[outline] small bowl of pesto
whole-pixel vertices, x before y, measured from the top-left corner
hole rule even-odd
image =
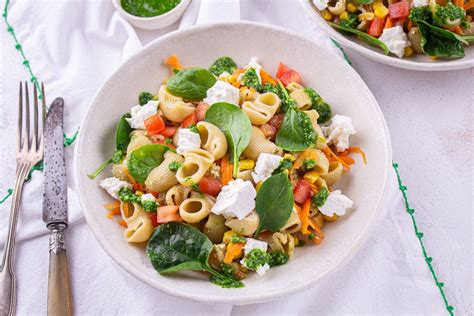
[[[150,30],[164,28],[176,22],[181,17],[188,6],[191,0],[112,0],[115,7],[121,16],[134,26],[138,27],[138,28]]]

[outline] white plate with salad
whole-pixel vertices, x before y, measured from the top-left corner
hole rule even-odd
[[[75,153],[75,175],[79,198],[87,221],[100,244],[121,267],[145,283],[170,294],[204,302],[247,304],[276,299],[312,285],[333,272],[355,254],[367,236],[383,202],[391,158],[390,138],[383,116],[374,97],[358,75],[344,60],[298,34],[276,27],[246,22],[202,26],[170,34],[153,42],[121,66],[98,91],[84,119]]]
[[[421,71],[440,71],[470,68],[474,66],[474,1],[455,0],[451,1],[437,0],[348,0],[299,0],[301,4],[313,19],[327,34],[345,47],[373,60],[396,67]]]

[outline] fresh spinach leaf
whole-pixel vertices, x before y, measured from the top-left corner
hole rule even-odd
[[[251,135],[251,123],[248,117],[242,110],[234,105],[224,102],[214,103],[206,112],[205,117],[206,121],[217,126],[225,135],[231,151],[231,160],[234,164],[233,174],[236,178],[238,170],[238,163],[240,155],[249,144]]]
[[[282,228],[287,222],[292,212],[294,200],[292,186],[286,174],[280,173],[265,180],[256,197],[256,211],[259,216],[259,225],[254,235],[258,236],[263,229],[267,229],[274,232]]]
[[[167,88],[171,94],[189,100],[196,101],[200,101],[206,97],[208,89],[215,85],[216,79],[212,73],[206,69],[198,67],[183,69],[167,80]]]
[[[130,173],[136,181],[142,184],[144,183],[149,173],[156,167],[160,165],[164,158],[164,154],[169,150],[169,147],[161,144],[150,144],[141,147],[135,150],[131,153],[127,163],[128,168]]]
[[[116,126],[115,137],[115,151],[111,158],[105,162],[96,170],[92,173],[87,176],[91,179],[95,179],[106,167],[112,163],[120,163],[122,160],[124,154],[126,153],[128,144],[130,143],[130,135],[133,130],[130,126],[126,119],[131,117],[131,113],[126,113],[121,117]]]
[[[209,71],[215,75],[215,76],[219,76],[220,75],[224,72],[231,74],[236,70],[237,66],[233,59],[229,57],[225,56],[219,58],[210,66]]]
[[[146,104],[151,100],[153,100],[154,95],[148,92],[144,91],[139,94],[139,104],[142,106]]]
[[[356,29],[345,27],[336,23],[330,22],[328,22],[330,25],[339,30],[351,33],[357,35],[360,39],[373,46],[382,48],[384,52],[385,56],[389,54],[389,50],[387,46],[381,41],[376,38]]]
[[[287,151],[293,152],[302,151],[315,144],[316,140],[316,133],[307,114],[290,107],[286,113],[282,125],[277,134],[275,144]]]
[[[468,45],[468,42],[460,36],[453,32],[432,25],[424,21],[417,21],[420,32],[422,36],[421,45],[424,52],[430,56],[443,57],[464,57],[465,54],[463,44]]]

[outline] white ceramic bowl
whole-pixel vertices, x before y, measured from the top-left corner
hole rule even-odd
[[[100,88],[86,114],[75,149],[74,170],[78,196],[87,221],[100,244],[113,259],[128,272],[149,285],[170,294],[204,302],[247,304],[279,298],[312,285],[335,270],[354,255],[368,235],[371,226],[382,205],[388,174],[391,164],[391,148],[388,130],[381,111],[374,97],[360,77],[342,58],[322,48],[315,43],[297,34],[281,28],[246,22],[234,22],[212,25],[206,25],[172,33],[156,40],[123,64]],[[363,148],[367,155],[369,165],[365,166],[361,162],[354,166],[339,187],[356,203],[353,212],[339,221],[324,227],[326,238],[320,246],[309,246],[298,248],[288,264],[272,269],[263,276],[253,274],[245,281],[246,287],[239,289],[223,289],[209,282],[208,276],[198,272],[190,272],[167,275],[160,275],[154,270],[146,256],[143,248],[127,243],[123,237],[123,228],[106,218],[103,204],[112,200],[98,185],[100,179],[93,181],[85,176],[113,154],[114,140],[114,127],[120,116],[136,104],[138,94],[143,90],[157,92],[162,81],[168,74],[168,69],[162,65],[162,60],[170,54],[177,54],[184,65],[201,65],[207,68],[218,56],[231,55],[239,65],[245,65],[251,57],[257,56],[267,70],[275,73],[279,61],[283,61],[291,67],[300,71],[305,84],[315,88],[333,107],[334,112],[350,116],[358,133],[352,139],[352,143]],[[105,172],[101,178],[109,176],[111,172]]]
[[[121,4],[121,0],[112,0],[115,8],[123,18],[133,25],[139,28],[150,30],[160,29],[168,26],[179,20],[190,3],[191,0],[182,0],[176,7],[169,11],[164,14],[152,17],[141,17],[133,15],[124,10]]]
[[[373,60],[389,65],[406,69],[422,71],[443,71],[469,68],[474,67],[474,45],[465,46],[465,57],[456,59],[443,59],[433,60],[425,55],[416,55],[409,58],[401,58],[391,55],[384,55],[382,50],[376,47],[371,46],[354,36],[345,36],[330,26],[321,16],[318,9],[313,5],[311,0],[300,0],[300,3],[311,17],[329,36],[337,41],[345,47]]]

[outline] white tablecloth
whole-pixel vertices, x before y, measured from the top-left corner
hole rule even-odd
[[[314,287],[279,301],[245,306],[215,305],[196,303],[166,295],[134,279],[115,264],[96,242],[85,222],[73,191],[74,187],[70,178],[69,208],[71,224],[67,235],[76,314],[245,314],[254,315],[287,314],[348,314],[363,313],[390,314],[409,313],[442,314],[446,312],[439,292],[427,268],[392,172],[392,184],[385,208],[371,236],[354,258],[338,272]],[[452,198],[461,196],[447,187],[452,183],[465,188],[472,184],[461,169],[472,162],[472,147],[466,147],[472,139],[472,116],[469,108],[467,94],[470,82],[460,76],[473,76],[467,71],[432,74],[421,74],[390,68],[350,54],[355,68],[359,70],[381,102],[391,128],[396,158],[402,163],[401,170],[406,172],[411,191],[418,216],[430,231],[424,231],[428,246],[435,251],[436,269],[445,272],[440,275],[450,289],[448,296],[458,312],[470,311],[470,265],[458,264],[462,254],[473,250],[462,238],[469,235],[469,229],[457,231],[464,219],[463,227],[469,226],[469,209],[473,200]],[[10,4],[9,18],[38,78],[46,84],[48,101],[59,95],[66,99],[65,127],[67,134],[72,134],[79,125],[90,101],[99,86],[122,61],[133,53],[138,46],[179,27],[179,23],[159,31],[136,30],[118,16],[110,1],[51,1],[47,2],[20,1]],[[48,236],[41,219],[42,174],[35,173],[32,180],[25,188],[18,233],[19,241],[15,258],[15,268],[18,278],[18,314],[45,314],[48,259]],[[3,149],[0,155],[0,197],[13,182],[15,161],[13,157],[18,81],[28,78],[8,33],[3,31],[1,35],[0,66],[0,143]],[[296,0],[262,1],[241,1],[240,18],[285,26],[322,41],[321,33],[302,10]],[[195,22],[199,1],[193,1],[192,7],[182,22],[182,28]],[[0,206],[0,231],[5,234],[9,203]],[[437,142],[444,143],[445,157],[437,157],[426,146]],[[445,214],[448,209],[440,209],[437,203],[458,208],[457,214]],[[453,113],[457,105],[468,116],[461,122],[461,114]],[[72,160],[73,147],[66,149],[69,168]],[[436,229],[447,222],[453,231]],[[425,192],[431,188],[430,180],[438,193]],[[453,94],[447,87],[451,87],[460,93]],[[451,158],[450,152],[459,154],[457,158]],[[441,240],[439,233],[451,244]],[[452,121],[462,123],[457,127]],[[425,91],[416,91],[419,86]]]

